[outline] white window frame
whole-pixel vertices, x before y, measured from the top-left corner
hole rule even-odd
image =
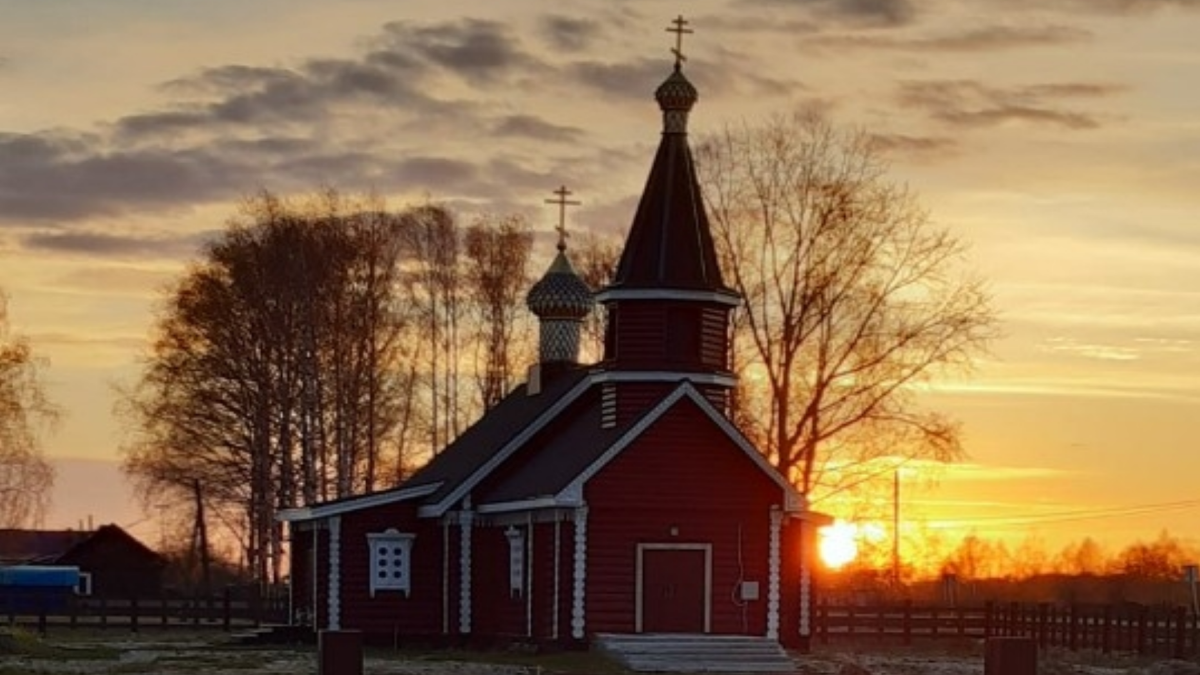
[[[509,573],[510,597],[523,597],[525,590],[526,548],[526,534],[524,529],[510,525],[504,532],[509,546]]]
[[[406,597],[410,597],[412,577],[411,552],[416,535],[412,533],[402,533],[392,527],[384,531],[367,534],[370,565],[369,578],[370,595],[373,599],[378,591],[400,591]],[[377,550],[382,546],[387,550],[381,555]],[[393,570],[398,568],[401,574],[396,577]],[[381,579],[380,572],[384,572],[385,576]]]

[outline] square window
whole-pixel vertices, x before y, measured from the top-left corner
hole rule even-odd
[[[410,559],[412,544],[416,535],[412,533],[402,533],[393,528],[379,533],[368,533],[368,543],[371,554],[370,595],[374,598],[377,591],[401,591],[406,597],[411,593]]]

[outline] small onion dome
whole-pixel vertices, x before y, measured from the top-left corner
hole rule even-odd
[[[577,275],[561,247],[552,264],[543,277],[529,291],[526,301],[530,310],[540,318],[576,319],[581,320],[592,310],[594,303],[592,292],[588,285]]]
[[[682,73],[678,63],[673,72],[656,90],[655,97],[660,107],[664,111],[680,110],[686,112],[690,111],[698,99],[698,91]]]

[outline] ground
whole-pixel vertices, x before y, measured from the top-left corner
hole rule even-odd
[[[150,673],[157,675],[246,675],[250,673],[309,674],[316,673],[316,654],[312,648],[250,648],[233,646],[224,634],[163,632],[132,635],[125,633],[63,633],[42,639],[20,631],[13,633],[0,628],[0,675],[86,674],[95,675]],[[369,651],[363,671],[368,675],[614,675],[625,671],[595,653],[572,653],[538,656],[507,652],[469,653]],[[887,649],[874,645],[835,645],[811,655],[796,656],[799,675],[983,675],[983,661],[978,644],[960,644],[928,649]],[[1200,675],[1200,664],[1193,661],[1154,661],[1089,654],[1052,651],[1039,656],[1039,675]]]

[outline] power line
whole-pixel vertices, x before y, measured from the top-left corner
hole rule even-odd
[[[1061,523],[1134,516],[1200,507],[1200,499],[1119,507],[1099,508],[1013,516],[980,516],[952,519],[955,524],[1013,525]]]

